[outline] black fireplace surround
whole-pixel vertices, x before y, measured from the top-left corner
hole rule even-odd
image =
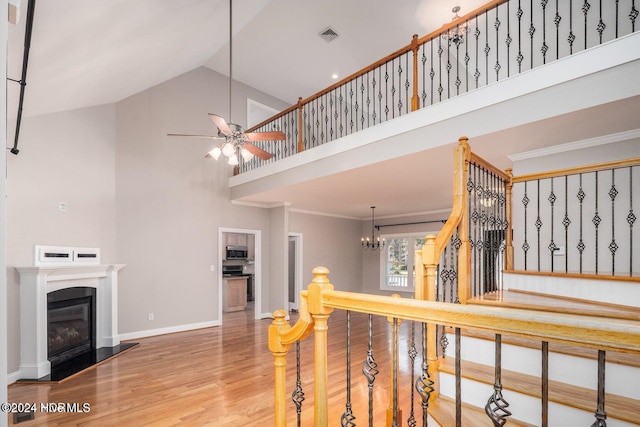
[[[87,353],[95,351],[96,347],[96,289],[91,287],[73,287],[47,293],[47,326],[48,358],[51,364],[52,368],[70,361]]]

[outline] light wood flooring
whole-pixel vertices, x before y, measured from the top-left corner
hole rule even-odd
[[[139,339],[140,345],[102,364],[78,374],[58,384],[14,384],[9,387],[9,401],[17,403],[42,402],[90,403],[90,411],[82,413],[35,413],[35,420],[20,422],[19,426],[236,426],[273,425],[273,358],[268,349],[267,329],[272,320],[253,320],[253,310],[225,314],[223,326]],[[330,425],[340,425],[340,417],[345,409],[346,350],[345,345],[345,312],[336,310],[329,321],[329,389]],[[367,315],[353,313],[351,323],[352,406],[357,425],[368,425],[368,387],[361,370],[367,347]],[[388,346],[391,328],[385,318],[374,317],[374,355],[380,372],[377,376],[373,395],[374,409],[374,425],[384,425],[389,401],[390,369]],[[402,410],[402,424],[406,425],[411,409],[412,372],[407,354],[412,322],[403,322],[400,326],[400,406]],[[313,426],[313,343],[308,340],[302,343],[302,386],[306,394],[303,406],[302,425]],[[295,384],[295,351],[293,345],[288,357],[288,390],[293,391]],[[422,415],[418,397],[413,395],[414,414],[420,426]],[[288,411],[289,425],[295,425],[296,414],[293,404],[289,402]],[[418,376],[421,360],[420,353],[415,362],[414,375]],[[415,325],[416,341],[420,342],[420,325]],[[476,421],[463,421],[463,425],[483,425]],[[291,325],[297,317],[292,314]],[[9,415],[9,425],[14,423]],[[418,354],[422,350],[418,343]]]
[[[83,413],[36,413],[34,420],[19,422],[20,426],[235,426],[273,425],[273,358],[268,349],[267,334],[270,319],[256,321],[252,318],[253,310],[225,314],[223,326],[134,340],[140,345],[108,361],[57,384],[11,384],[8,393],[10,402],[43,402],[90,403],[90,411]],[[345,405],[345,384],[344,312],[336,312],[330,320],[329,353],[331,361],[329,399],[337,426]],[[354,406],[359,425],[365,425],[367,417],[367,386],[360,371],[366,352],[367,339],[366,332],[367,316],[354,313],[352,322],[353,358],[354,394],[364,395],[364,401]],[[376,420],[384,420],[388,399],[385,388],[390,383],[386,340],[389,329],[386,319],[378,319],[375,340],[378,350],[375,355],[381,372],[378,376],[375,396]],[[312,341],[302,344],[303,362],[303,386],[307,394],[303,407],[305,425],[312,425],[313,414]],[[288,359],[290,385],[289,390],[293,391],[295,378],[295,352],[293,346]],[[290,403],[289,420],[292,426],[295,420],[295,408]],[[14,423],[10,415],[9,426]]]

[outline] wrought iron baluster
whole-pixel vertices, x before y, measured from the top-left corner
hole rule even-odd
[[[583,253],[586,246],[585,245],[583,239],[583,202],[586,195],[583,190],[582,185],[582,173],[580,173],[579,178],[579,190],[577,194],[577,197],[579,201],[579,213],[580,217],[579,226],[579,241],[577,247],[579,254],[579,273],[582,273],[583,269]]]
[[[446,67],[447,75],[446,79],[447,93],[446,99],[450,99],[451,98],[450,91],[451,84],[450,83],[450,74],[452,66],[450,61],[451,55],[450,53],[452,41],[450,39],[446,39],[448,40],[447,45],[447,49],[446,56],[447,60]]]
[[[559,31],[561,20],[562,19],[560,14],[559,13],[559,6],[558,1],[560,0],[556,0],[555,3],[555,10],[554,23],[556,27],[556,34],[555,38],[556,46],[556,60],[559,59],[559,49],[560,51],[559,42],[560,38]]]
[[[540,243],[541,231],[540,231],[543,224],[540,217],[540,180],[537,180],[537,218],[535,224],[537,231],[537,271],[541,271],[541,245]]]
[[[442,38],[439,38],[438,41],[438,51],[437,49],[439,67],[438,76],[439,82],[438,80],[438,85],[439,101],[442,101],[442,94],[444,89],[442,85],[442,56],[443,52],[442,43]]]
[[[367,92],[366,104],[367,122],[367,127],[371,127],[370,121],[371,117],[371,113],[370,108],[371,108],[370,89],[371,89],[370,82],[370,72],[368,72],[366,76],[367,76],[366,92]]]
[[[615,255],[618,248],[615,238],[615,201],[618,191],[615,186],[615,169],[611,169],[611,178],[612,184],[609,193],[608,193],[611,199],[611,241],[608,247],[611,253],[612,257],[612,263],[611,274],[615,276]]]
[[[548,0],[543,0],[541,1],[542,11],[542,44],[541,49],[543,60],[543,64],[546,64],[546,55],[548,50],[548,46],[546,42],[546,7],[548,3]]]
[[[499,29],[501,25],[498,14],[499,10],[499,6],[497,4],[495,8],[496,13],[495,16],[494,27],[496,31],[495,36],[496,34],[496,62],[494,68],[496,75],[496,81],[500,80],[499,79],[499,74],[501,67],[499,60]]]
[[[569,258],[568,245],[569,244],[568,231],[569,226],[571,223],[570,219],[568,215],[568,194],[569,190],[568,183],[568,176],[565,176],[565,187],[564,196],[565,212],[563,220],[563,225],[565,229],[565,243],[564,241],[565,249],[565,273],[568,273],[568,262]]]
[[[510,75],[510,46],[513,40],[511,36],[511,27],[510,6],[510,2],[507,2],[506,5],[507,27],[507,35],[505,40],[506,48],[506,55],[507,73],[507,77],[511,76]]]
[[[482,75],[479,71],[479,38],[480,34],[478,19],[478,14],[475,17],[475,29],[474,33],[475,39],[475,71],[474,75],[475,79],[475,88],[477,89],[479,86],[479,77]]]
[[[489,66],[489,54],[491,50],[489,43],[489,32],[488,28],[489,22],[489,12],[485,11],[484,17],[485,21],[485,45],[484,49],[485,57],[485,85],[488,85],[489,81],[488,82],[489,72],[488,73]]]
[[[411,83],[409,79],[409,70],[412,68],[409,68],[409,59],[410,55],[406,54],[405,55],[405,67],[406,73],[405,82],[404,87],[405,85],[405,113],[407,113],[411,110],[409,108],[411,104],[410,99],[410,94],[409,96],[411,85]],[[400,108],[403,107],[401,103]],[[399,114],[402,115],[402,113]]]
[[[598,350],[598,382],[597,405],[595,413],[596,421],[590,427],[606,427],[606,421],[607,415],[605,409],[605,376],[606,356],[606,352],[603,350]]]
[[[554,272],[554,256],[556,250],[558,249],[555,243],[554,238],[554,210],[556,198],[554,191],[554,180],[553,176],[550,180],[551,184],[551,191],[548,199],[550,203],[550,225],[551,239],[548,249],[549,247],[551,258],[551,272]]]
[[[388,84],[389,77],[388,68],[388,63],[389,62],[385,63],[385,78],[384,76],[385,82],[385,121],[389,119],[388,115],[389,111],[388,102],[388,95],[389,91]]]
[[[430,377],[427,353],[427,324],[422,322],[422,335],[421,339],[422,343],[422,363],[421,376],[416,380],[415,387],[421,399],[422,413],[422,422],[423,426],[427,426],[428,420],[428,411],[429,401],[431,394],[434,390],[434,382]],[[374,426],[370,424],[370,427]]]
[[[373,392],[376,376],[379,372],[377,368],[377,362],[375,361],[373,349],[373,338],[372,315],[368,314],[368,342],[367,355],[362,367],[362,372],[367,381],[368,389],[368,414],[369,426],[373,427]]]
[[[595,214],[592,221],[595,227],[595,274],[598,274],[599,270],[598,259],[598,252],[599,245],[598,241],[599,233],[599,226],[602,220],[599,215],[598,208],[598,171],[595,171]]]
[[[603,40],[603,33],[606,28],[606,25],[603,20],[602,15],[603,8],[602,7],[602,0],[600,0],[599,3],[599,21],[596,28],[599,34],[599,44],[602,44]]]
[[[586,51],[587,47],[588,43],[587,44],[588,38],[588,13],[590,9],[591,5],[590,4],[587,0],[584,0],[584,2],[582,8],[581,7],[584,17],[584,48]]]
[[[297,417],[297,426],[300,427],[301,425],[301,420],[302,404],[305,399],[305,396],[301,385],[300,362],[300,341],[296,341],[296,386],[292,394],[292,400],[295,404]]]
[[[640,13],[636,8],[635,5],[635,1],[636,0],[632,1],[632,7],[630,12],[629,15],[628,15],[631,21],[632,25],[632,32],[635,32],[635,24],[636,20]]]
[[[425,51],[426,43],[422,43],[422,51],[421,60],[422,66],[421,70],[422,80],[422,88],[421,97],[422,101],[420,105],[423,107],[426,106],[427,93],[426,72],[426,67],[427,57]]]
[[[547,427],[548,425],[549,394],[549,347],[548,342],[544,341],[542,343],[542,354],[541,387],[542,391],[541,396],[541,427]]]
[[[354,95],[353,86],[353,81],[352,79],[349,83],[349,109],[348,113],[349,121],[349,134],[353,133],[354,131],[354,121],[353,117],[354,105],[353,99]]]
[[[522,63],[524,59],[524,56],[522,52],[522,21],[523,11],[521,5],[521,0],[518,0],[517,18],[518,20],[518,54],[516,58],[518,65],[518,73],[522,72]]]
[[[393,340],[392,347],[392,427],[399,427],[399,409],[398,386],[398,369],[399,363],[398,359],[399,339],[399,322],[398,318],[393,318],[392,328],[393,328],[392,336]]]
[[[530,246],[527,239],[527,229],[528,231],[527,219],[528,205],[530,201],[527,194],[527,183],[525,180],[524,185],[524,193],[523,197],[522,202],[524,206],[524,241],[522,247],[524,254],[524,269],[527,270],[527,257]]]
[[[530,69],[534,69],[534,58],[533,54],[534,50],[534,35],[536,30],[534,24],[534,15],[533,0],[530,0],[530,23],[528,32],[530,37]]]
[[[456,414],[456,427],[461,427],[462,419],[462,414],[461,377],[461,332],[460,328],[455,328],[455,388],[456,400],[455,404]]]
[[[494,392],[485,406],[485,411],[486,413],[492,421],[495,427],[500,427],[504,425],[511,413],[508,409],[509,403],[504,398],[502,394],[501,373],[501,334],[496,334],[495,343],[495,373]]]
[[[633,276],[633,227],[636,220],[636,216],[633,211],[633,167],[630,167],[629,170],[629,213],[626,218],[629,225],[629,276]]]
[[[567,40],[569,44],[570,51],[570,55],[573,54],[573,44],[576,38],[576,37],[573,31],[573,0],[570,0],[569,5],[569,35],[567,39]]]
[[[346,363],[346,399],[345,410],[341,417],[341,427],[355,427],[355,417],[352,412],[351,393],[351,321],[351,313],[348,309],[346,312]]]
[[[430,61],[431,65],[430,70],[430,75],[431,89],[430,93],[431,99],[431,105],[433,105],[435,97],[434,90],[434,80],[435,76],[434,61],[434,44],[432,39],[430,42]]]
[[[417,356],[417,351],[415,343],[415,321],[412,320],[410,330],[410,338],[408,354],[410,359],[411,380],[411,384],[413,385],[415,381],[415,360]],[[410,394],[410,414],[407,420],[408,427],[415,427],[417,424],[416,417],[415,419],[414,404],[415,401],[414,396],[415,390],[412,385]]]
[[[465,57],[464,55],[465,68],[464,72],[465,78],[465,92],[469,92],[469,67],[468,69],[470,59],[469,52],[469,38],[467,34],[467,43],[465,43]],[[465,20],[465,28],[467,28],[467,32],[470,29],[469,22]]]

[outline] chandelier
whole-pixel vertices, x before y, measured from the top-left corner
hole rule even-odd
[[[381,241],[380,237],[375,238],[374,232],[376,228],[374,224],[374,214],[375,206],[371,206],[372,212],[371,234],[371,238],[367,237],[363,237],[361,240],[361,245],[364,250],[382,250],[385,246],[385,242],[386,244],[384,237]]]
[[[469,26],[466,22],[461,24],[458,24],[451,28],[445,33],[441,37],[451,43],[451,42],[457,45],[463,44],[464,40],[464,35],[469,31]],[[454,15],[451,22],[455,22],[461,19],[458,13],[461,9],[459,5],[452,8]]]

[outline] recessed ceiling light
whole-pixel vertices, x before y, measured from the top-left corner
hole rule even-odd
[[[335,80],[336,79],[338,78],[338,74],[334,73],[331,75],[331,78]]]

